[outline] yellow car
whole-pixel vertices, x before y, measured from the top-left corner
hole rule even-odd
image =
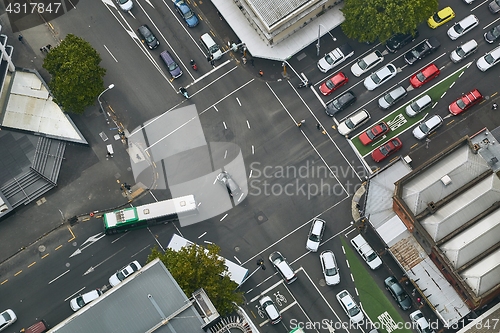
[[[428,19],[428,24],[430,28],[434,29],[448,22],[454,18],[455,14],[451,7],[446,7],[441,10],[432,16]]]

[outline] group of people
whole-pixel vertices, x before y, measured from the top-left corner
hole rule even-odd
[[[40,50],[43,54],[44,52],[47,53],[49,52],[52,46],[50,45],[52,44],[48,44],[48,45],[41,47]]]

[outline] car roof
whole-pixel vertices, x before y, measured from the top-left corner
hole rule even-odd
[[[459,24],[463,27],[468,27],[474,24],[478,21],[477,17],[473,14],[471,14],[469,15],[458,22],[457,24]]]
[[[496,59],[500,58],[500,46],[497,47],[491,51],[489,53]]]
[[[425,122],[426,125],[430,128],[432,128],[438,124],[442,122],[442,118],[438,115],[434,115],[426,121]]]
[[[465,43],[460,46],[464,52],[467,52],[473,49],[478,46],[477,42],[473,39]]]
[[[365,119],[369,116],[368,112],[364,109],[362,109],[352,116],[349,118],[355,123],[357,123]]]
[[[397,87],[388,93],[389,94],[393,97],[398,97],[407,93],[406,88],[403,87],[403,86],[399,86]]]
[[[294,272],[286,261],[281,261],[277,266],[282,273],[287,279],[291,278],[294,274]]]
[[[335,260],[333,252],[330,250],[326,250],[328,251],[323,251],[320,255],[323,259],[325,266],[326,267],[330,268],[331,267],[336,267],[335,262]]]
[[[366,63],[370,64],[378,59],[382,56],[380,52],[377,50],[373,52],[364,57],[363,60],[365,60]]]

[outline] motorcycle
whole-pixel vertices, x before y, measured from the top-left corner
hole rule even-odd
[[[182,87],[179,90],[180,93],[187,99],[189,99],[190,98],[188,93],[186,89]]]
[[[193,69],[193,70],[197,71],[198,67],[197,69],[197,65],[193,59],[191,59],[190,62],[190,64]]]

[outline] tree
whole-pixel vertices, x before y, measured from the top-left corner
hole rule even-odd
[[[54,97],[54,101],[60,105],[65,111],[82,114],[86,107],[94,104],[97,96],[104,90],[103,78],[106,72],[104,68],[100,67],[101,58],[99,54],[88,42],[81,38],[71,34],[69,34],[58,46],[51,49],[44,60],[43,66],[52,76],[49,86]]]
[[[342,24],[342,29],[347,37],[358,40],[360,42],[375,42],[377,39],[383,43],[395,33],[408,33],[414,31],[419,24],[427,20],[431,15],[437,11],[438,5],[438,0],[346,0],[342,10],[345,20]]]
[[[152,249],[151,253],[148,257],[148,263],[158,257],[162,261],[186,295],[190,296],[195,291],[200,288],[204,289],[221,316],[226,316],[234,310],[234,303],[242,304],[243,300],[243,293],[236,290],[238,286],[235,282],[231,280],[227,274],[228,270],[223,259],[218,256],[220,249],[217,245],[209,244],[206,248],[199,246],[182,247],[178,252],[168,248],[164,254],[156,247]]]

